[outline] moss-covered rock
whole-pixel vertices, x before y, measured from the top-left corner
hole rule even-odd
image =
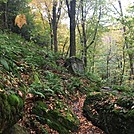
[[[9,95],[9,94],[4,93],[6,92],[0,92],[0,133],[4,133],[2,134],[6,133],[7,129],[8,131],[10,127],[11,128],[22,116],[23,104],[23,100],[18,96],[14,94]]]
[[[14,125],[14,126],[3,133],[4,134],[29,134],[29,133],[27,129],[17,124]]]
[[[134,98],[131,94],[131,96],[122,96],[124,95],[115,96],[110,93],[103,93],[99,92],[97,93],[92,93],[88,95],[84,103],[83,111],[84,115],[88,120],[92,121],[93,124],[99,127],[103,130],[108,134],[133,134],[134,132],[134,126],[133,128],[134,120]]]
[[[57,131],[61,134],[68,134],[72,131],[77,131],[79,123],[79,121],[75,115],[72,114],[74,113],[68,112],[70,111],[63,113],[61,113],[59,109],[49,110],[48,109],[45,103],[41,102],[42,101],[38,101],[34,104],[36,105],[33,107],[32,113],[35,114],[36,117],[38,121],[42,124],[48,124],[50,127],[51,128]]]

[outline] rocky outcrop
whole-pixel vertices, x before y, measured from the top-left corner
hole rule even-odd
[[[84,103],[83,112],[84,116],[89,120],[93,122],[92,123],[100,128],[106,132],[106,134],[133,134],[134,132],[134,126],[133,128],[134,120],[134,99],[132,95],[116,95],[116,96],[111,93],[105,92],[101,93],[101,92],[96,93],[94,92],[95,93],[90,93],[87,97]]]

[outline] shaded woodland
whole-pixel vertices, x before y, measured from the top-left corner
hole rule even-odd
[[[128,2],[127,4],[120,0],[111,1],[99,0],[13,0],[0,0],[0,133],[3,134],[85,134],[133,134],[134,130],[133,126],[134,122],[134,33],[134,3]]]

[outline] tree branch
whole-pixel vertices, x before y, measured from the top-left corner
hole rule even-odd
[[[46,9],[48,16],[47,15],[49,23],[50,25],[52,18],[52,16],[50,12],[49,8],[46,2],[45,3]]]
[[[60,4],[58,8],[57,15],[57,22],[56,23],[58,24],[61,14],[61,10],[63,1],[61,0],[60,0]]]
[[[68,16],[70,17],[71,16],[70,12],[70,8],[68,0],[66,0],[66,4],[68,9]]]
[[[101,18],[101,10],[102,10],[100,5],[99,11],[98,22],[96,24],[94,35],[92,40],[86,48],[87,50],[95,41],[95,40],[98,30],[99,23]]]
[[[116,11],[117,13],[121,15],[117,8],[112,4],[112,5]]]

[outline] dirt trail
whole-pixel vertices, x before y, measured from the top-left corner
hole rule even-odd
[[[78,131],[79,132],[75,132],[71,134],[104,134],[104,132],[95,126],[83,116],[82,112],[82,108],[85,100],[86,99],[86,95],[82,95],[84,96],[80,96],[78,100],[73,103],[73,110],[75,114],[76,114],[80,121],[80,125]]]

